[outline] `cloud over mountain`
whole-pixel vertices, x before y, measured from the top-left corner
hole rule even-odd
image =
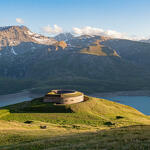
[[[124,39],[133,40],[137,41],[143,39],[141,40],[149,39],[149,37],[142,37],[130,35],[123,33],[113,30],[107,29],[109,30],[105,30],[101,28],[97,28],[89,26],[86,26],[82,28],[74,27],[72,28],[70,32],[74,34],[79,36],[82,35],[86,35],[95,36],[95,35],[99,36],[103,36],[113,38]],[[42,32],[50,35],[54,35],[59,34],[64,32],[63,28],[55,24],[56,25],[51,26],[49,25],[41,28]]]
[[[24,24],[24,20],[20,18],[16,18],[16,22],[20,24]]]
[[[58,34],[63,32],[63,29],[57,25],[55,24],[52,28],[50,25],[43,27],[42,26],[42,30],[44,33],[51,34]]]
[[[89,26],[87,26],[82,28],[78,28],[76,27],[72,28],[73,32],[74,33],[78,35],[98,35],[110,37],[115,38],[128,38],[128,37],[121,33],[113,30],[104,30],[100,28],[96,28]]]

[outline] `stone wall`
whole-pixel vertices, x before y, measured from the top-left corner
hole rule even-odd
[[[78,103],[84,101],[84,94],[82,94],[78,96],[69,96],[69,95],[66,97],[64,97],[60,95],[60,97],[57,96],[57,97],[52,96],[52,98],[49,94],[49,96],[45,96],[43,100],[45,102],[49,102],[61,104],[71,104]]]
[[[48,97],[44,96],[46,97],[42,100],[45,102],[58,103],[60,103],[62,101],[61,98],[62,97]]]
[[[82,95],[74,97],[69,97],[63,98],[61,103],[65,104],[69,104],[78,103],[84,101],[84,95],[82,93]]]

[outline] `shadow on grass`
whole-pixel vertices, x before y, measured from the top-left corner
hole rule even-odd
[[[70,109],[69,105],[59,104],[52,103],[46,102],[48,103],[44,102],[43,101],[43,97],[39,98],[38,98],[31,100],[33,101],[27,101],[20,103],[15,104],[4,107],[2,108],[7,109],[11,112],[9,113],[72,113],[74,112]],[[90,99],[86,96],[84,96],[84,101],[86,101]]]
[[[52,103],[47,103],[43,102],[43,97],[39,98],[38,98],[31,101],[26,101],[21,103],[10,105],[2,108],[7,109],[11,112],[9,113],[70,113],[73,111],[66,105],[59,105]]]
[[[150,137],[150,126],[142,125],[138,125],[134,126],[131,126],[112,129],[106,130],[101,130],[93,132],[77,133],[71,133],[66,135],[62,135],[53,137],[48,137],[44,139],[40,140],[36,140],[32,142],[23,142],[17,145],[13,145],[7,146],[7,148],[3,146],[2,149],[10,150],[17,150],[15,149],[22,150],[27,150],[25,149],[32,150],[42,150],[44,149],[49,150],[53,149],[54,150],[70,150],[70,149],[74,150],[78,149],[79,150],[87,149],[92,150],[120,150],[126,149],[127,150],[149,150],[150,148],[150,141],[149,143]]]

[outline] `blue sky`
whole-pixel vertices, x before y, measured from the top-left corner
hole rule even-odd
[[[113,30],[124,34],[141,36],[150,36],[150,0],[2,0],[0,4],[0,26],[13,25],[17,25],[16,18],[20,18],[24,21],[24,25],[28,26],[31,30],[35,32],[42,33],[41,28],[48,26],[52,26],[55,24],[62,28],[65,31],[71,31],[73,27],[80,28],[84,28],[85,26],[89,26],[95,28],[100,28],[104,30]]]

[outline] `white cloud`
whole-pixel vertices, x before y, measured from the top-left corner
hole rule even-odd
[[[24,24],[24,20],[20,18],[16,18],[16,22],[20,24]]]
[[[80,36],[81,35],[89,35],[93,36],[96,35],[100,36],[104,36],[108,37],[113,38],[125,39],[138,41],[139,40],[149,39],[150,37],[141,37],[134,35],[129,35],[115,31],[116,30],[105,30],[101,28],[97,28],[89,26],[86,26],[82,28],[74,27],[73,26],[71,33],[73,33]],[[41,28],[42,32],[52,35],[54,35],[64,32],[62,28],[59,26],[55,24],[56,25],[51,26],[49,25]]]
[[[137,41],[142,40],[149,40],[150,38],[150,36],[141,36],[133,35],[128,38],[128,39]]]
[[[105,30],[105,35],[113,38],[128,38],[126,36],[121,33],[118,32],[113,30],[107,30],[106,32]]]
[[[127,39],[129,38],[125,35],[119,32],[112,30],[104,30],[100,28],[96,28],[88,26],[82,28],[78,28],[76,27],[72,28],[73,32],[74,33],[78,35],[92,35],[90,36],[95,35],[97,35],[110,37],[115,38],[122,38]]]
[[[44,33],[51,34],[58,34],[63,32],[63,29],[57,25],[56,24],[52,27],[49,25],[42,28],[42,30]]]
[[[76,34],[81,35],[99,35],[103,33],[105,31],[103,29],[97,28],[93,28],[89,26],[82,28],[75,28],[77,27],[73,28],[73,32]]]

